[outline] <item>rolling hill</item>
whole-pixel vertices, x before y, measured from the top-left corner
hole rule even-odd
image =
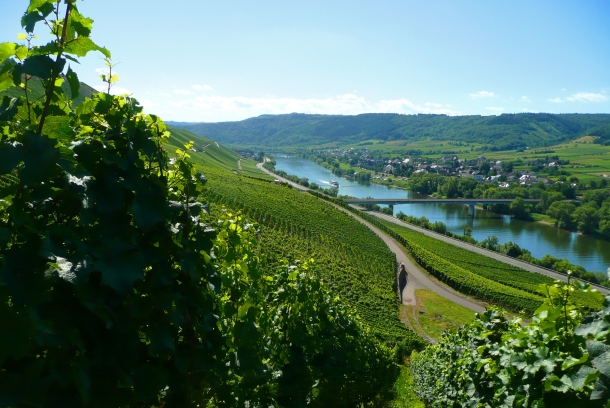
[[[265,115],[236,122],[204,123],[194,123],[176,122],[170,124],[233,146],[260,146],[269,147],[322,145],[332,143],[343,144],[354,143],[369,139],[392,140],[451,140],[486,144],[493,143],[494,149],[501,150],[552,145],[587,135],[594,135],[610,124],[610,114],[556,114],[538,113],[504,114],[497,116],[454,116],[423,114],[413,115],[387,114],[363,114],[354,116],[340,115],[315,115],[294,113],[283,115]]]

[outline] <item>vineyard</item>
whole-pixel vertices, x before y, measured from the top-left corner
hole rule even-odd
[[[339,200],[314,192],[309,193],[342,206],[355,213],[381,229],[402,244],[421,266],[437,278],[460,292],[490,303],[521,313],[531,314],[539,307],[545,294],[539,289],[541,284],[552,284],[554,280],[544,275],[528,272],[485,256],[479,255],[390,222],[385,221],[357,210]],[[575,298],[578,303],[591,310],[598,310],[602,307],[600,301],[586,293],[576,293]],[[427,248],[434,248],[433,252]]]
[[[12,174],[3,174],[5,175],[0,175],[0,191],[2,190],[18,184],[19,180],[16,175]]]
[[[422,346],[421,340],[406,328],[398,317],[398,306],[395,293],[395,256],[376,235],[353,218],[309,195],[295,191],[289,188],[238,175],[215,168],[204,167],[203,170],[209,180],[203,195],[212,203],[212,214],[216,214],[221,206],[240,210],[263,226],[260,245],[271,264],[282,259],[305,261],[313,257],[321,270],[323,280],[343,299],[355,308],[365,323],[377,336],[390,344],[403,344],[407,347],[404,351]]]
[[[386,228],[403,238],[407,242],[406,246],[416,258],[416,253],[426,253],[425,248],[436,248],[432,256],[421,255],[428,260],[427,265],[422,257],[421,261],[422,266],[432,269],[438,269],[441,264],[446,265],[446,272],[430,272],[434,274],[439,274],[441,280],[447,279],[456,285],[456,289],[467,293],[474,290],[473,296],[517,311],[524,310],[531,314],[538,306],[544,294],[540,288],[541,284],[553,284],[554,280],[544,275],[533,273],[482,255],[474,253],[401,226],[392,223],[379,220]],[[472,274],[471,278],[479,282],[476,286],[482,285],[486,282],[494,287],[495,295],[475,295],[476,290],[469,285],[462,286],[451,278],[452,274],[449,270],[455,273],[461,270],[463,275]],[[598,300],[584,293],[576,293],[576,299],[578,303],[591,309],[598,309],[602,306]],[[529,306],[520,310],[517,306],[524,301],[508,301],[514,297],[530,299],[524,303]],[[433,257],[437,258],[440,262],[432,261]],[[425,266],[431,264],[435,266]]]

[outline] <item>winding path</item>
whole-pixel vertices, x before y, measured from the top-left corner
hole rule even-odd
[[[407,284],[403,290],[402,296],[403,300],[403,304],[415,306],[416,304],[415,290],[421,288],[430,290],[439,295],[451,301],[476,312],[485,312],[485,305],[470,299],[437,281],[426,274],[419,266],[412,262],[402,247],[392,238],[371,224],[349,211],[341,207],[330,203],[336,208],[355,218],[370,229],[383,240],[391,251],[395,253],[397,262],[404,264],[407,271]],[[283,178],[264,168],[262,163],[258,163],[257,167],[268,174],[273,176],[282,181],[287,183],[300,190],[305,191],[309,190],[308,188]]]
[[[549,277],[556,280],[567,282],[567,276],[552,270],[540,267],[524,261],[493,251],[453,238],[404,222],[394,217],[381,213],[370,211],[369,214],[401,226],[405,227],[450,244],[478,254],[486,256],[499,261],[533,273],[538,273]],[[592,284],[593,287],[605,295],[610,293],[610,290],[600,285]]]

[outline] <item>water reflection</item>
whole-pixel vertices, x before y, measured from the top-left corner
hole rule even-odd
[[[425,216],[432,222],[440,221],[446,224],[450,231],[461,234],[467,225],[471,228],[473,237],[480,241],[491,235],[497,236],[500,243],[512,241],[531,251],[532,255],[539,258],[547,254],[562,258],[566,258],[572,262],[583,266],[590,271],[605,271],[610,265],[610,242],[583,236],[539,223],[520,221],[504,215],[500,215],[477,209],[474,218],[468,216],[468,206],[447,204],[406,204],[393,206],[395,213],[401,211],[406,214],[418,217]],[[379,198],[422,198],[419,194],[371,183],[367,183],[336,176],[330,171],[310,160],[292,156],[287,157],[283,155],[276,155],[277,169],[301,177],[307,177],[310,182],[314,182],[324,187],[330,187],[330,181],[336,180],[339,184],[339,194],[362,198],[370,197]]]

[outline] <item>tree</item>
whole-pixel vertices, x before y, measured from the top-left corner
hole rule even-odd
[[[511,242],[513,241],[509,241],[504,244],[500,246],[499,251],[500,252],[508,256],[516,258],[522,255],[524,253],[521,249],[518,244]]]
[[[494,251],[499,251],[499,241],[497,237],[493,235],[486,237],[483,241],[481,241],[479,245],[484,248]]]
[[[525,206],[525,202],[523,198],[519,197],[518,197],[510,204],[509,209],[510,207],[510,213],[514,215],[515,217],[521,219],[527,219],[529,214]]]
[[[513,170],[513,162],[509,161],[503,161],[501,165],[501,168],[503,172],[507,173],[511,173]]]
[[[600,218],[599,226],[601,233],[607,236],[610,236],[610,199],[606,199],[602,205],[598,213]]]
[[[578,230],[584,233],[590,233],[595,231],[598,226],[599,220],[599,216],[597,208],[595,206],[594,202],[593,205],[584,205],[575,209],[574,214],[574,219],[577,224]]]
[[[555,225],[561,228],[571,228],[573,225],[572,215],[575,210],[574,204],[568,202],[562,201],[554,201],[550,206],[546,212],[546,214],[550,216],[556,220]]]
[[[554,202],[558,201],[565,200],[565,196],[559,192],[553,191],[544,191],[541,197],[541,201],[538,205],[540,209],[540,211],[544,213]]]

